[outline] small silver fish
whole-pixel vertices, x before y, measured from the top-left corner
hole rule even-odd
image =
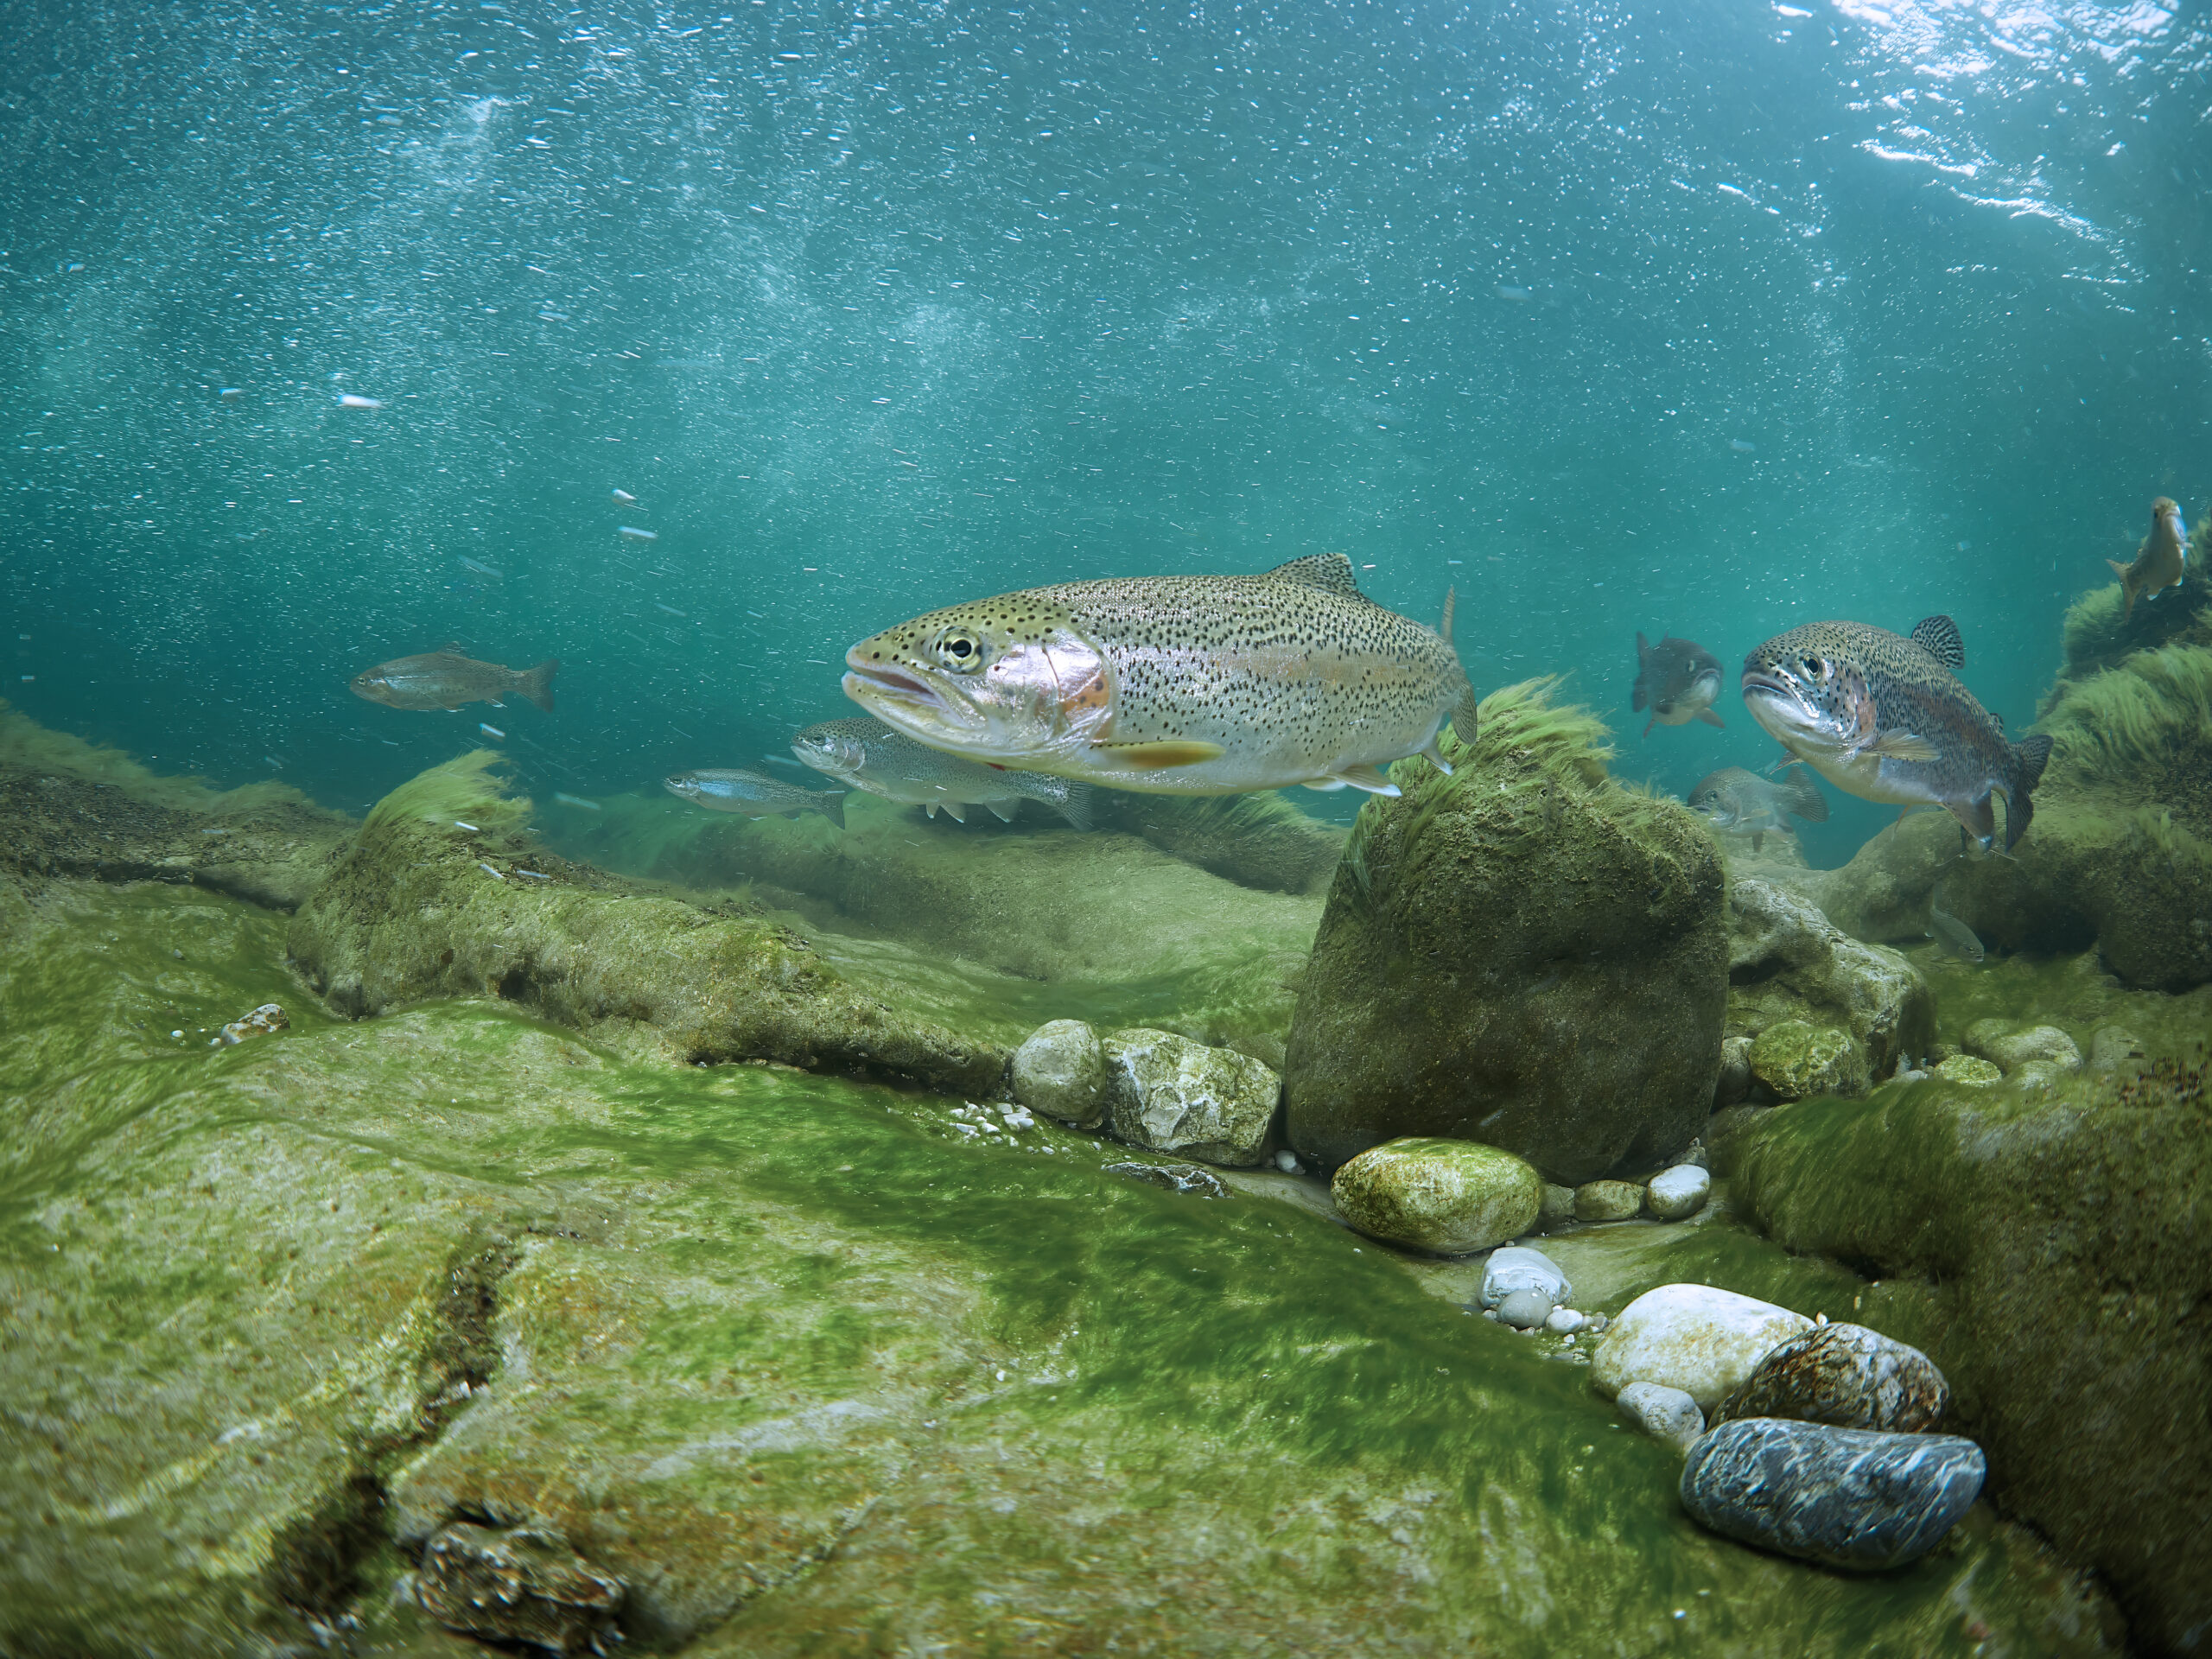
[[[1653,711],[1642,735],[1648,737],[1654,724],[1682,725],[1694,719],[1718,728],[1724,724],[1713,709],[1721,687],[1720,663],[1695,642],[1669,636],[1653,646],[1640,630],[1637,635],[1638,671],[1632,691],[1631,708],[1639,712],[1649,707]]]
[[[702,769],[673,774],[664,780],[664,786],[671,793],[707,810],[737,814],[755,819],[812,811],[822,812],[841,829],[844,828],[844,792],[811,791],[743,769]]]
[[[921,804],[932,818],[940,809],[963,823],[968,804],[982,804],[1002,821],[1013,822],[1020,799],[1036,800],[1058,810],[1075,830],[1090,829],[1090,786],[1081,782],[1037,772],[998,768],[958,758],[922,744],[875,720],[863,717],[823,722],[803,730],[792,741],[792,751],[804,764],[841,782],[901,804]]]
[[[1985,963],[1985,948],[1976,934],[1960,919],[1943,910],[1937,897],[1931,894],[1929,904],[1930,926],[1923,937],[1935,939],[1947,953],[1978,966]]]
[[[1741,767],[1726,767],[1708,774],[1690,791],[1687,804],[1719,830],[1750,834],[1754,852],[1761,851],[1767,831],[1793,834],[1792,817],[1808,822],[1826,822],[1828,806],[1811,777],[1798,768],[1780,780],[1770,780]]]

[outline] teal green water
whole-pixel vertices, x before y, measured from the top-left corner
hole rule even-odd
[[[1077,575],[1259,569],[1318,548],[1348,551],[1376,599],[1427,620],[1453,583],[1478,688],[1555,670],[1617,721],[1629,761],[1679,793],[1714,766],[1770,758],[1730,693],[1727,726],[1635,734],[1633,632],[1694,637],[1732,667],[1758,639],[1817,615],[1905,626],[1942,609],[1962,624],[1971,686],[2018,731],[2055,661],[2059,612],[2140,537],[2154,493],[2178,495],[2193,524],[2212,499],[2212,226],[2201,109],[2212,42],[2201,16],[2148,7],[1688,7],[674,5],[647,16],[517,4],[61,7],[16,0],[0,82],[1,690],[36,718],[229,783],[275,772],[350,810],[498,726],[534,795],[636,789],[682,767],[757,764],[805,722],[849,714],[834,665],[854,639],[939,602]],[[357,670],[450,640],[514,666],[559,656],[558,709],[398,713],[348,696]],[[1837,863],[1881,815],[1847,801],[1811,839],[1815,862]]]

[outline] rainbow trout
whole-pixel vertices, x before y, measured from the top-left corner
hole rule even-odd
[[[901,804],[920,804],[932,818],[940,809],[963,823],[967,805],[982,804],[1003,822],[1013,822],[1020,799],[1035,800],[1057,810],[1077,830],[1090,829],[1090,788],[1085,784],[1043,773],[1002,769],[961,759],[925,746],[875,720],[863,717],[818,723],[802,731],[791,744],[794,753],[803,763],[844,784]]]
[[[2178,504],[2171,499],[2161,497],[2153,503],[2151,534],[2143,542],[2134,560],[2126,565],[2110,559],[2106,562],[2118,577],[2125,595],[2123,622],[2132,616],[2133,606],[2139,595],[2154,601],[2163,590],[2182,585],[2186,574],[2186,533]]]
[[[1722,678],[1719,662],[1694,641],[1666,636],[1654,647],[1639,630],[1637,635],[1638,671],[1632,691],[1631,709],[1641,712],[1648,706],[1654,711],[1642,734],[1647,738],[1655,724],[1680,725],[1694,719],[1719,728],[1724,724],[1712,709],[1719,695]]]
[[[1908,639],[1866,624],[1831,620],[1803,626],[1770,639],[1747,656],[1742,675],[1742,696],[1757,721],[1802,761],[1849,793],[1881,803],[1944,806],[1986,850],[1997,833],[1992,796],[2000,792],[2006,801],[2005,849],[2016,846],[2033,816],[2030,796],[2048,760],[2052,740],[2038,734],[2015,744],[1956,677],[1964,652],[1956,625],[1948,616],[1921,620]]]
[[[1364,599],[1342,553],[1298,558],[1262,575],[1172,576],[1072,582],[1009,594],[927,613],[862,640],[847,652],[846,694],[887,724],[930,747],[966,758],[1145,792],[1212,796],[1294,785],[1398,794],[1379,767],[1416,753],[1444,766],[1436,740],[1448,715],[1463,741],[1473,741],[1475,697],[1449,639],[1452,603],[1434,632]]]
[[[550,683],[561,665],[557,658],[550,658],[526,671],[512,671],[505,666],[467,658],[454,644],[438,651],[391,660],[361,671],[350,681],[350,690],[364,699],[401,709],[454,711],[465,703],[480,701],[501,707],[506,695],[519,695],[548,713],[555,707]]]
[[[707,810],[741,815],[754,819],[817,811],[843,829],[844,791],[814,791],[743,769],[702,769],[673,774],[664,780],[664,787],[670,792]]]
[[[1761,850],[1766,831],[1795,834],[1791,817],[1808,822],[1826,822],[1828,806],[1810,776],[1800,772],[1779,780],[1768,779],[1741,767],[1731,766],[1709,773],[1690,791],[1687,804],[1719,830],[1750,834],[1754,852]]]

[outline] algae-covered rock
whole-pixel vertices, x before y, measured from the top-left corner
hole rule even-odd
[[[1347,1222],[1370,1236],[1442,1255],[1485,1250],[1525,1230],[1535,1219],[1541,1202],[1541,1180],[1526,1162],[1492,1146],[1435,1137],[1407,1137],[1370,1148],[1339,1166],[1332,1181],[1332,1197]],[[1535,1286],[1516,1283],[1509,1290],[1529,1290]]]
[[[2049,1090],[1966,1087],[1938,1078],[1856,1102],[1813,1101],[1763,1114],[1737,1131],[1729,1147],[1737,1199],[1785,1246],[1866,1264],[1870,1272],[1929,1284],[1921,1346],[1952,1386],[1949,1422],[1986,1448],[1996,1503],[2042,1529],[2072,1558],[2096,1567],[2116,1589],[2145,1651],[2185,1652],[2212,1618],[2212,1535],[2202,1524],[2202,1496],[2212,1488],[2212,1335],[2203,1316],[2202,1289],[2212,1275],[2212,1080],[2200,1053],[2158,1061],[2145,1077],[2067,1073]]]
[[[1616,1180],[1599,1180],[1583,1184],[1574,1190],[1574,1217],[1580,1221],[1595,1223],[1626,1220],[1636,1217],[1643,1209],[1646,1195],[1644,1187],[1633,1182]]]
[[[442,995],[491,995],[522,1004],[546,1019],[582,1027],[643,1022],[678,1058],[698,1062],[762,1058],[813,1069],[890,1074],[962,1092],[996,1093],[1009,1057],[1004,1049],[908,1016],[848,984],[795,934],[753,917],[717,913],[643,892],[537,851],[517,833],[530,804],[508,798],[486,771],[498,758],[481,751],[423,774],[378,804],[327,879],[292,919],[287,947],[315,989],[341,1012],[358,1019]]]
[[[1649,1164],[1688,1144],[1709,1110],[1718,1070],[1727,986],[1722,861],[1706,829],[1680,804],[1634,792],[1605,778],[1599,724],[1583,712],[1553,706],[1534,682],[1486,699],[1476,745],[1452,749],[1449,779],[1424,760],[1402,761],[1394,773],[1405,795],[1368,801],[1333,884],[1299,997],[1285,1071],[1289,1140],[1303,1155],[1327,1168],[1384,1141],[1413,1135],[1488,1141],[1524,1157],[1550,1179],[1574,1185],[1625,1162]]]
[[[1940,1061],[1932,1069],[1933,1077],[1951,1084],[1971,1087],[1986,1087],[2001,1081],[2004,1075],[2000,1068],[1989,1061],[1968,1055],[1952,1055]]]
[[[266,782],[219,792],[194,779],[158,776],[121,753],[41,727],[0,702],[0,868],[24,880],[79,877],[110,881],[155,880],[195,884],[275,909],[293,909],[315,888],[355,827],[350,819],[317,806],[288,785]]]
[[[330,1018],[286,973],[280,920],[193,887],[54,882],[32,900],[0,882],[0,1152],[12,1217],[0,1249],[0,1649],[32,1659],[203,1659],[346,1650],[367,1659],[464,1659],[473,1652],[400,1588],[437,1538],[467,1540],[555,1617],[623,1590],[618,1650],[717,1659],[858,1652],[1306,1653],[1402,1659],[1406,1643],[1510,1659],[1662,1651],[1709,1604],[1752,1654],[1950,1652],[1967,1607],[2005,1651],[2084,1659],[2118,1651],[2108,1603],[2028,1533],[1979,1512],[1920,1570],[1851,1583],[1700,1536],[1676,1515],[1661,1449],[1603,1426],[1578,1368],[1423,1291],[1404,1258],[1294,1204],[1177,1196],[1096,1167],[1095,1146],[1044,1122],[1014,1136],[977,1135],[939,1098],[780,1066],[664,1067],[479,996],[429,1002],[359,1024]],[[1713,1226],[1669,1239],[1699,1263],[1849,1297],[1847,1275]],[[243,1046],[203,1046],[224,1019],[277,999],[292,1023]]]
[[[1751,1076],[1781,1101],[1792,1101],[1818,1095],[1863,1095],[1871,1081],[1864,1056],[1847,1032],[1829,1027],[1815,1027],[1802,1020],[1784,1020],[1769,1027],[1756,1039],[1751,1052]]]
[[[1933,1034],[1934,1000],[1922,975],[1897,951],[1851,938],[1828,920],[1813,902],[1770,881],[1743,876],[1730,887],[1730,1030],[1756,1039],[1749,1058],[1751,1073],[1784,1101],[1819,1093],[1857,1094],[1894,1071],[1901,1058],[1922,1053]],[[1767,1033],[1785,1024],[1793,1028],[1770,1041]]]
[[[2031,1062],[2054,1063],[2063,1071],[2079,1070],[2083,1061],[2078,1045],[2063,1029],[2045,1024],[2019,1029],[2005,1020],[1993,1018],[1979,1020],[1967,1029],[1963,1045],[1968,1054],[1993,1062],[2008,1074]]]
[[[1011,1063],[1010,1081],[1014,1097],[1022,1106],[1078,1127],[1093,1127],[1105,1114],[1109,1102],[1109,1073],[1104,1050],[1091,1027],[1079,1020],[1055,1020],[1040,1027],[1015,1051]]]
[[[1134,1028],[1110,1033],[1103,1040],[1109,1109],[1115,1136],[1129,1144],[1233,1167],[1259,1166],[1281,1095],[1280,1077],[1261,1062],[1232,1051],[1211,1048],[1168,1032]]]

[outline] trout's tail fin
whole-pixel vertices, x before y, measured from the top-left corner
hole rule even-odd
[[[1093,827],[1092,809],[1092,785],[1080,781],[1068,781],[1064,798],[1055,804],[1059,812],[1071,827],[1079,831],[1088,831]]]
[[[516,690],[542,710],[551,713],[555,706],[550,683],[561,666],[558,658],[549,658],[518,677]]]
[[[2131,566],[2108,558],[2107,563],[2120,582],[2125,594],[2123,618],[2124,622],[2131,617],[2133,606],[2136,597],[2136,591],[2130,581]]]
[[[846,827],[844,811],[846,794],[843,791],[824,791],[820,805],[822,813],[842,830]]]
[[[1828,804],[1817,786],[1808,768],[1800,768],[1777,785],[1777,793],[1783,810],[1808,822],[1822,823],[1828,819]]]

